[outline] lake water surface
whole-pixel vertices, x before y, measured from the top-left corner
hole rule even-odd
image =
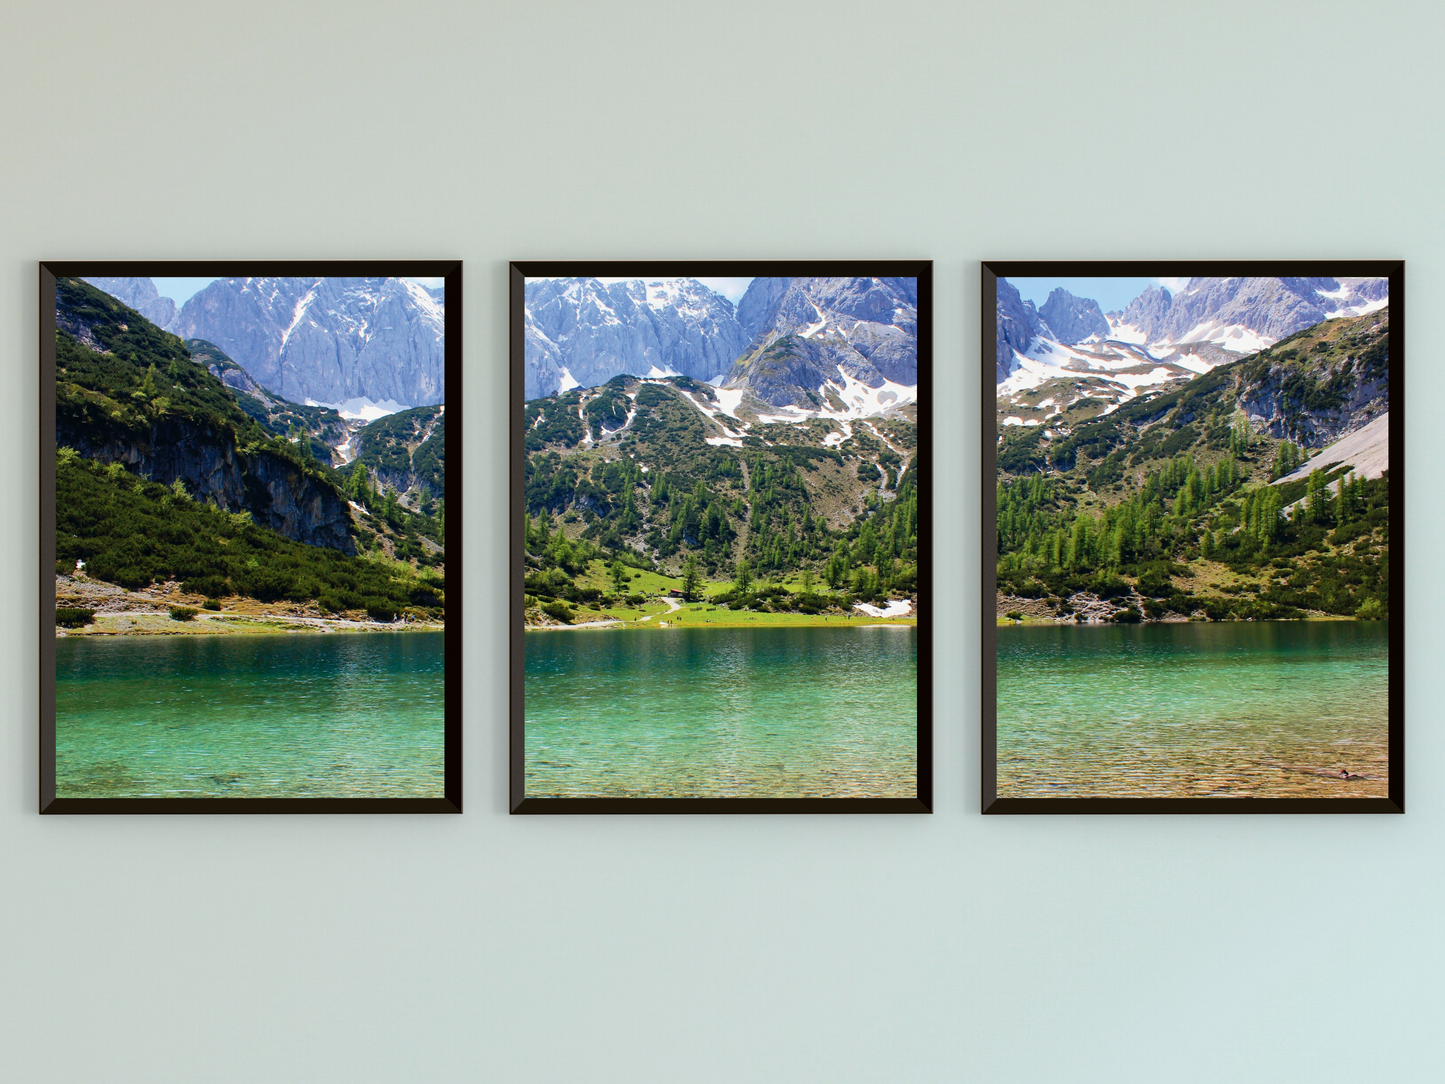
[[[1133,626],[1017,626],[998,629],[998,792],[1001,797],[1388,797],[1388,625],[1383,622],[1324,621],[1141,624]],[[1346,781],[1337,777],[1340,769],[1368,778]]]
[[[304,635],[69,637],[57,641],[57,795],[61,797],[443,797],[444,733],[443,632]]]
[[[912,626],[891,627],[538,631],[525,634],[527,796],[608,797],[915,797],[917,790],[917,632]]]

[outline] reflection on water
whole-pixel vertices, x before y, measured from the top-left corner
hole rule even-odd
[[[61,797],[443,797],[444,701],[443,632],[267,636],[71,637],[57,641],[57,794]]]
[[[662,631],[529,632],[525,638],[527,796],[610,797],[907,797],[916,796],[916,628],[677,629]]]
[[[1382,622],[1326,622],[1179,623],[1130,626],[1030,626],[998,629],[998,794],[1003,797],[1388,797],[1388,626]],[[1341,770],[1364,778],[1342,779]]]

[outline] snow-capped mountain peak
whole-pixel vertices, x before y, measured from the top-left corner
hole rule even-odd
[[[162,328],[185,339],[203,339],[215,344],[270,392],[294,402],[331,404],[360,403],[364,411],[441,403],[445,396],[444,336],[445,322],[443,294],[408,280],[393,278],[247,278],[217,279],[196,293],[177,311],[172,299],[160,297],[152,279],[95,279],[94,284],[142,313]]]

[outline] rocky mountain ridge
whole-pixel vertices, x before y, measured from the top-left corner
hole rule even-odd
[[[249,512],[255,522],[293,540],[352,553],[351,513],[339,489],[308,467],[289,445],[274,442],[239,408],[219,380],[203,367],[193,364],[183,345],[107,295],[75,279],[57,282],[57,366],[56,425],[58,446],[73,448],[83,458],[123,466],[128,472],[168,486],[179,482],[190,496],[228,510]]]
[[[296,403],[345,407],[359,413],[378,403],[388,410],[445,401],[444,292],[397,278],[219,278],[189,298],[178,311],[171,299],[160,297],[153,281],[147,278],[94,279],[93,283],[174,335],[210,341],[241,365],[266,391]]]
[[[527,372],[524,398],[531,399],[580,386],[593,387],[619,375],[677,374],[706,382],[727,371],[747,344],[732,303],[694,279],[639,280],[605,283],[596,278],[532,279],[525,286],[526,321],[525,350]]]
[[[608,284],[595,279],[537,280],[526,284],[525,347],[527,400],[603,383],[617,376],[682,376],[718,387],[767,411],[852,415],[880,412],[917,397],[917,281],[887,278],[754,278],[737,307],[695,280],[637,280]]]
[[[1086,400],[1109,410],[1149,389],[1170,386],[1256,351],[1326,319],[1365,314],[1378,310],[1388,303],[1388,280],[1376,278],[1193,278],[1176,295],[1158,284],[1147,287],[1122,310],[1103,314],[1096,303],[1056,288],[1041,312],[1004,278],[997,281],[996,318],[996,375],[1000,418],[1026,425],[1044,418],[1034,412],[1050,406],[1060,412]]]

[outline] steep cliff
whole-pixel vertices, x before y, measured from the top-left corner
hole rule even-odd
[[[190,496],[229,511],[248,511],[256,523],[293,540],[354,553],[351,510],[330,472],[299,447],[269,433],[239,408],[230,392],[206,367],[193,361],[182,343],[106,293],[76,279],[57,282],[56,426],[58,446],[74,448],[82,457],[121,464],[138,477],[168,485],[179,482]]]

